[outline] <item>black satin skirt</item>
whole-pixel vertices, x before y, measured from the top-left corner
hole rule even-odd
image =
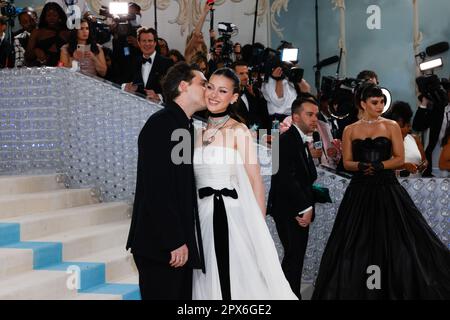
[[[324,251],[312,299],[319,300],[355,299],[360,300],[390,299],[394,300],[415,299],[450,299],[450,251],[435,234],[415,205],[407,192],[400,184],[392,171],[386,170],[372,176],[355,175],[346,191],[337,214],[333,228]]]

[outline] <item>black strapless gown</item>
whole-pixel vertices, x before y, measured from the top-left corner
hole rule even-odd
[[[399,183],[392,170],[384,170],[372,176],[365,176],[358,173],[354,175],[346,191],[337,214],[332,231],[323,254],[314,292],[313,299],[450,299],[450,252],[435,234],[415,205],[407,192]],[[392,143],[387,137],[378,137],[374,139],[354,140],[352,146],[354,161],[384,161],[392,157]],[[374,270],[368,270],[368,266],[379,266],[381,289],[369,289],[367,283],[373,284]]]

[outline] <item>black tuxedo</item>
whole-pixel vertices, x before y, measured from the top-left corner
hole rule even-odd
[[[256,94],[256,96],[249,93],[247,89],[244,89],[236,104],[236,111],[243,119],[248,128],[251,128],[255,123],[258,127],[258,129],[264,129],[271,130],[271,123],[267,107],[267,103],[263,98]],[[245,103],[242,99],[242,94],[246,97],[249,105],[248,109]]]
[[[204,269],[204,263],[200,229],[198,218],[197,199],[192,161],[193,145],[191,140],[191,163],[176,165],[171,158],[172,149],[181,141],[171,141],[171,136],[174,130],[181,129],[188,129],[192,125],[181,108],[176,103],[169,103],[167,107],[157,112],[148,119],[139,136],[138,143],[138,158],[136,190],[131,225],[126,248],[131,248],[139,271],[141,294],[143,299],[190,299],[191,287],[192,268]],[[188,261],[185,267],[176,269],[169,266],[170,252],[186,244],[189,251]]]
[[[441,128],[444,118],[444,114],[446,105],[442,104],[435,104],[432,109],[424,108],[418,108],[414,117],[412,126],[413,130],[418,131],[423,131],[429,128],[429,141],[427,146],[425,150],[425,154],[429,164],[427,168],[422,175],[426,176],[430,176],[432,171],[432,154],[435,147],[441,141],[438,141]]]
[[[309,150],[306,148],[308,155],[307,157],[305,150],[305,145],[296,127],[292,125],[289,130],[280,136],[279,165],[278,172],[272,176],[271,187],[269,194],[267,213],[273,216],[276,224],[278,234],[284,248],[284,256],[282,264],[283,270],[290,285],[295,294],[300,298],[301,277],[303,266],[304,256],[307,246],[309,227],[304,228],[299,225],[295,218],[299,213],[311,206],[313,207],[313,214],[312,221],[314,218],[314,199],[312,186],[317,177],[317,172]]]
[[[138,56],[135,61],[133,65],[133,74],[132,81],[134,84],[138,84],[138,88],[137,92],[145,95],[144,89],[150,90],[154,90],[158,94],[162,94],[161,80],[166,74],[169,68],[173,65],[173,61],[156,53],[154,61],[152,61],[152,67],[146,84],[144,88],[144,80],[142,73],[142,63],[143,59],[142,55]]]

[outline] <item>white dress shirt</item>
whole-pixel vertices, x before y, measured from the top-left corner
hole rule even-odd
[[[142,75],[144,86],[145,87],[146,87],[150,73],[151,73],[152,67],[154,63],[154,60],[156,55],[156,51],[150,56],[152,63],[147,62],[144,64],[142,64]]]
[[[291,108],[293,101],[297,98],[297,93],[292,83],[285,79],[281,81],[283,81],[283,97],[279,98],[277,95],[275,90],[276,86],[276,82],[273,78],[269,77],[268,82],[263,83],[261,91],[267,103],[268,112],[270,115],[277,114],[291,115]]]
[[[309,136],[303,133],[303,132],[296,124],[292,123],[292,124],[298,131],[301,136],[302,139],[304,143],[307,142],[309,143],[313,141],[312,138],[312,136]],[[298,213],[299,216],[303,214],[312,209],[312,206],[311,206],[306,209]],[[306,149],[306,145],[304,151],[308,159],[309,155],[308,152]]]

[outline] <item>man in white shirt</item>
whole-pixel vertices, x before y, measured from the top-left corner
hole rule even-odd
[[[134,93],[138,92],[144,95],[153,102],[158,103],[162,102],[162,94],[161,81],[169,68],[173,65],[173,61],[160,55],[156,51],[157,40],[156,31],[152,28],[140,27],[137,32],[137,38],[139,47],[142,53],[142,55],[136,59],[136,61],[132,67],[133,73],[133,81],[128,83],[122,84],[122,89],[129,92]]]

